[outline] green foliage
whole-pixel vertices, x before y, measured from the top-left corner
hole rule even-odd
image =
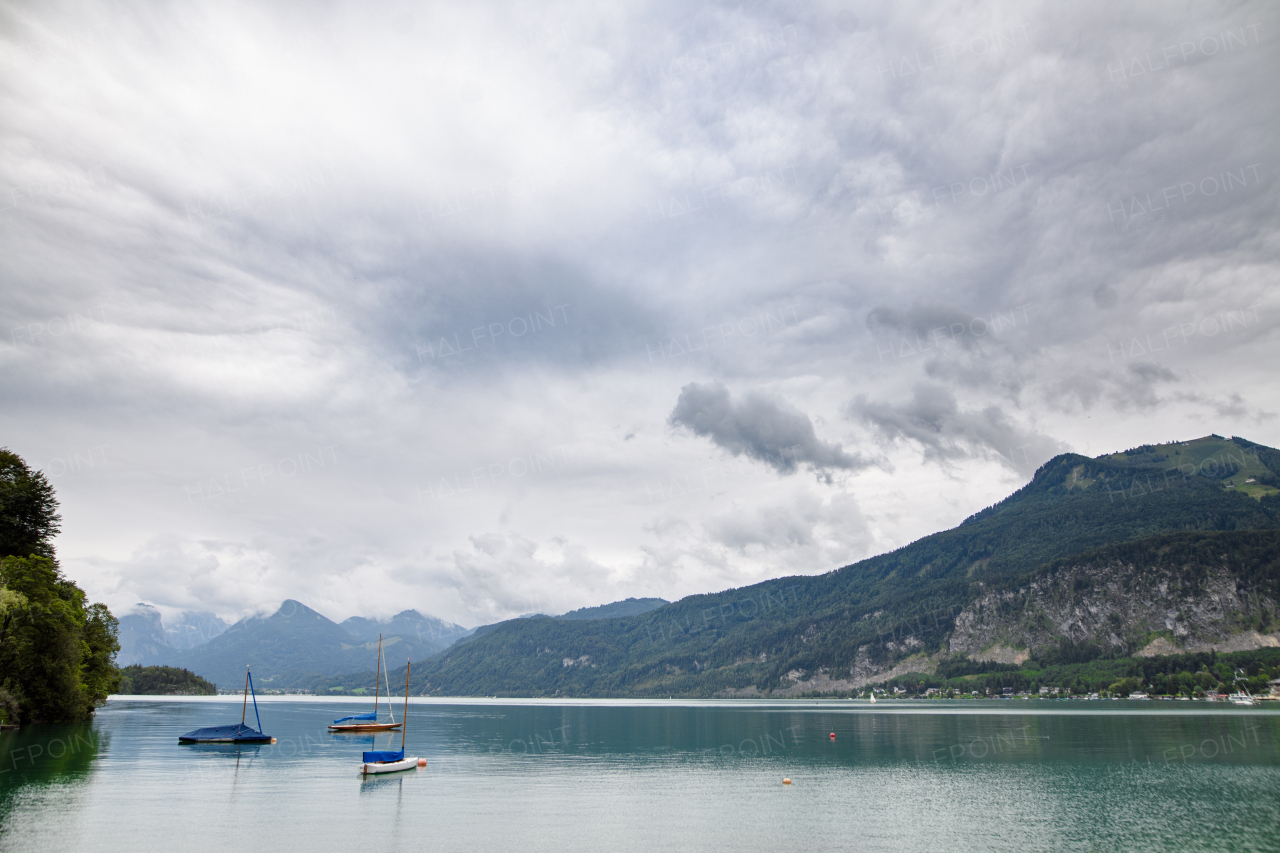
[[[72,722],[87,719],[117,686],[120,676],[113,657],[119,649],[116,620],[103,604],[88,604],[82,589],[62,576],[54,557],[53,537],[59,530],[58,504],[52,488],[42,473],[32,472],[18,455],[0,448],[0,708],[8,721]]]
[[[1140,679],[1130,676],[1122,679],[1110,685],[1107,691],[1110,695],[1122,697],[1126,697],[1140,689],[1141,685]]]
[[[60,517],[57,512],[58,504],[52,487],[42,473],[31,471],[21,458],[6,448],[0,448],[0,557],[37,555],[49,558],[55,557],[52,539],[59,531]]]
[[[121,671],[121,683],[118,692],[128,695],[217,695],[216,685],[185,669],[165,666],[147,666],[134,665],[125,667]]]
[[[1244,671],[1248,689],[1255,693],[1267,693],[1269,680],[1280,676],[1280,649],[1267,648],[1235,653],[1202,653],[1144,658],[1121,657],[1101,658],[1085,663],[1042,666],[1031,660],[1019,668],[997,665],[982,674],[952,677],[942,661],[934,674],[912,673],[874,685],[877,691],[890,691],[895,687],[903,688],[911,695],[921,694],[930,687],[968,694],[976,689],[980,695],[998,696],[1006,686],[1017,693],[1041,686],[1060,688],[1066,695],[1086,695],[1090,693],[1108,693],[1125,696],[1140,688],[1153,696],[1191,697],[1215,691],[1228,692],[1232,690],[1233,672]]]
[[[87,718],[115,687],[119,676],[112,660],[118,648],[115,620],[103,605],[86,606],[83,590],[63,577],[52,559],[33,555],[27,558],[7,557],[0,563],[0,585],[25,597],[26,606],[11,608],[0,625],[0,669],[4,687],[19,696],[21,721],[74,721]]]

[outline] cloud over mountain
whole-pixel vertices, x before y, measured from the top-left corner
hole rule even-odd
[[[749,393],[739,402],[733,402],[727,387],[719,383],[702,384],[691,383],[683,387],[668,422],[673,426],[686,428],[698,436],[705,437],[734,456],[743,455],[770,465],[781,474],[792,474],[803,464],[829,481],[833,470],[855,471],[873,464],[858,455],[846,453],[840,445],[820,441],[808,416],[783,402],[771,400],[759,394]]]
[[[908,400],[897,402],[871,400],[860,394],[849,406],[850,416],[871,427],[876,434],[888,441],[905,441],[922,448],[925,458],[944,462],[975,457],[994,458],[1023,474],[1033,473],[1038,466],[1054,455],[1068,449],[1058,441],[1016,425],[999,406],[990,405],[978,410],[963,410],[953,393],[945,387],[928,383],[915,385]]]
[[[553,590],[560,610],[649,595],[669,599],[782,573],[822,571],[955,523],[1065,446],[1090,454],[1217,431],[1276,445],[1280,392],[1270,367],[1280,359],[1280,201],[1273,151],[1280,128],[1278,10],[1263,0],[1185,5],[944,0],[899,4],[563,4],[335,2],[322,4],[55,0],[0,9],[0,282],[0,441],[50,475],[67,518],[57,547],[68,574],[121,612],[144,600],[164,611],[212,611],[228,623],[295,597],[338,619],[418,609],[469,626],[534,609]]]

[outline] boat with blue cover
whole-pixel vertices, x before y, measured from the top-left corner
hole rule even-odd
[[[274,743],[276,738],[263,734],[256,701],[256,692],[252,688],[251,674],[247,665],[244,701],[242,708],[242,720],[239,724],[199,728],[179,736],[179,743]],[[258,724],[258,730],[246,725],[247,704],[251,694],[255,709],[255,718]]]
[[[382,651],[382,635],[379,634],[377,668],[375,676],[375,712],[347,716],[336,720],[327,727],[329,731],[337,733],[353,733],[382,731],[400,728],[400,724],[395,721],[390,702],[389,679],[387,683],[388,695],[389,721],[379,721],[378,716],[381,684],[378,679],[386,677],[386,669],[384,665]]]
[[[402,750],[378,750],[364,751],[362,756],[361,775],[382,774],[403,771],[426,765],[425,759],[405,756],[405,745],[407,733],[407,712],[409,693],[409,676],[410,664],[407,660],[406,671],[405,698],[402,732]]]

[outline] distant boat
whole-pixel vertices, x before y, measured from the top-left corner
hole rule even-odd
[[[378,711],[381,685],[378,678],[385,676],[386,671],[383,665],[382,644],[382,636],[380,633],[378,647],[377,668],[375,676],[375,712],[348,716],[336,720],[328,726],[330,732],[365,732],[389,730],[399,728],[401,724],[396,722],[390,704],[390,693],[388,681],[388,702],[390,722],[379,722],[377,717]]]
[[[1242,686],[1238,692],[1232,694],[1228,697],[1232,704],[1247,706],[1253,706],[1258,704],[1257,700],[1250,694],[1248,693],[1247,688]],[[1237,676],[1234,680],[1235,684],[1246,680],[1243,670],[1237,670]]]
[[[381,774],[403,771],[415,768],[419,763],[419,759],[415,757],[405,757],[405,745],[407,733],[407,710],[409,694],[409,662],[407,661],[406,671],[405,702],[403,725],[401,729],[402,735],[402,747],[400,751],[386,750],[363,751],[361,770],[362,775]]]
[[[245,696],[242,708],[242,719],[241,724],[200,728],[179,736],[179,743],[274,743],[275,739],[261,732],[261,724],[256,703],[256,691],[253,691],[250,671],[247,665],[246,670]],[[248,698],[252,693],[255,709],[255,718],[258,723],[257,731],[245,724]]]
[[[874,694],[874,689],[870,690],[870,702],[874,704],[877,701]]]

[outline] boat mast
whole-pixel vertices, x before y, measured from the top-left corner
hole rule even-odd
[[[244,693],[244,699],[242,707],[242,725],[244,725],[246,713],[247,713],[247,705],[249,681],[249,665],[246,665],[246,679]],[[256,706],[256,700],[255,702],[255,708]]]
[[[382,668],[382,672],[384,680],[384,686],[386,686],[388,691],[388,698],[389,716],[392,723],[395,723],[393,710],[390,701],[389,671],[388,667],[384,666]],[[385,663],[385,657],[383,657],[382,663]]]
[[[379,637],[378,656],[378,660],[375,678],[375,722],[378,711],[379,705],[379,692],[380,686],[379,677],[381,673],[380,665],[381,661],[382,634],[380,633]]]
[[[248,672],[248,666],[247,669],[247,673],[250,689],[254,699],[255,705],[255,717],[258,727],[257,731],[260,735],[262,727],[256,701],[256,691],[252,686],[251,677]]]
[[[404,716],[402,722],[402,755],[405,748],[405,741],[407,733],[407,710],[409,694],[409,683],[410,663],[407,658]]]

